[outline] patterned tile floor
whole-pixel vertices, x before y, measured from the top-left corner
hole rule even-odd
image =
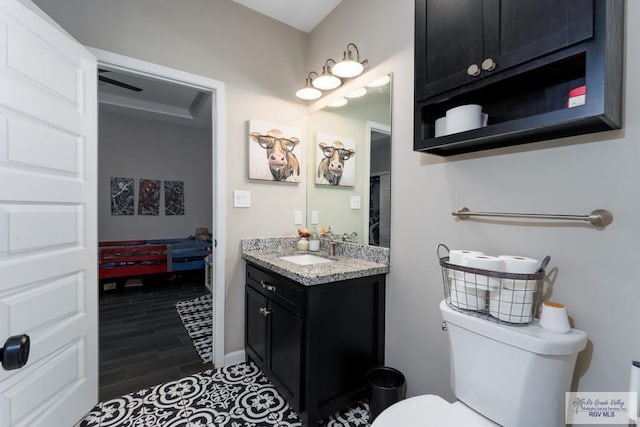
[[[256,366],[252,364],[241,363],[214,370],[208,370],[133,393],[99,403],[80,423],[79,427],[254,427],[273,426],[282,427],[302,426],[298,416],[279,394],[274,387]],[[368,426],[368,404],[363,401],[324,420],[323,424],[328,427],[345,427]]]

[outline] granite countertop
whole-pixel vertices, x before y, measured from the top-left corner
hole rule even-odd
[[[335,256],[328,256],[327,246],[326,242],[321,242],[320,252],[300,251],[296,249],[297,237],[286,237],[282,238],[268,238],[248,239],[242,240],[242,259],[263,267],[306,286],[314,285],[356,278],[388,273],[390,269],[389,264],[389,249],[372,246],[343,242],[339,242],[336,246]],[[334,260],[335,262],[311,265],[300,265],[280,259],[283,256],[303,254],[312,254]]]

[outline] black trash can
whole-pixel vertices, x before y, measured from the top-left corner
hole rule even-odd
[[[390,367],[377,367],[370,369],[366,374],[368,387],[369,409],[370,411],[369,420],[371,424],[374,420],[383,410],[406,397],[406,383],[404,375],[399,371]]]

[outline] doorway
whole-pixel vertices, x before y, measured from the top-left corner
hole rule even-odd
[[[391,131],[389,126],[371,122],[368,125],[370,149],[369,186],[369,244],[384,247],[390,247],[390,237],[391,187]]]
[[[186,112],[174,109],[165,115],[168,121],[180,122],[187,120],[189,115],[194,119],[202,116],[200,109],[207,109],[206,104],[210,105],[204,114],[208,116],[208,133],[210,141],[210,160],[209,187],[211,191],[211,200],[208,209],[212,214],[208,224],[197,223],[210,230],[212,249],[210,260],[213,272],[210,276],[211,295],[213,300],[212,307],[213,327],[211,340],[213,344],[212,361],[215,367],[224,367],[224,201],[223,197],[224,157],[224,84],[218,81],[100,50],[88,48],[98,58],[99,75],[117,83],[107,83],[116,87],[120,73],[154,81],[158,84],[188,88],[196,93]],[[132,108],[132,115],[143,117],[157,106],[142,102]],[[106,104],[112,107],[125,100],[111,96]],[[188,189],[185,187],[185,211],[189,209]],[[131,87],[125,90],[135,90],[136,84]],[[193,208],[193,199],[191,199],[191,208]]]

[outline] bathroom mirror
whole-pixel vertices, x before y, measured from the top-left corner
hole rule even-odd
[[[344,234],[358,233],[353,242],[388,247],[390,239],[391,161],[391,93],[392,79],[390,74],[374,76],[358,78],[358,86],[349,86],[346,98],[347,104],[339,107],[325,106],[311,113],[308,118],[307,189],[307,227],[330,227],[339,239]],[[348,96],[361,88],[366,88],[366,94],[359,97]]]

